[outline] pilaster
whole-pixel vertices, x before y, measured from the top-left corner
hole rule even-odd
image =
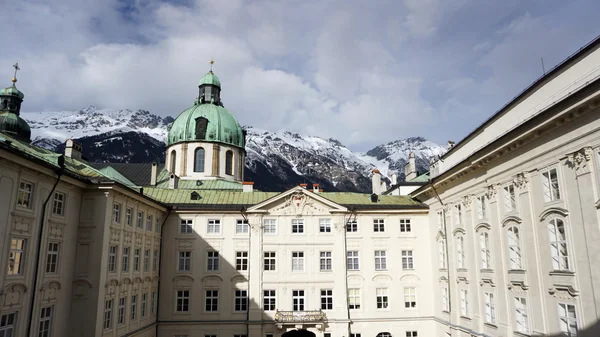
[[[213,149],[212,168],[212,176],[217,177],[221,176],[220,175],[219,171],[220,165],[219,166],[220,159],[220,146],[217,144],[213,144]]]

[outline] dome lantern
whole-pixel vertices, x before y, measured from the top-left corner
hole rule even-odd
[[[22,141],[30,142],[31,131],[26,121],[19,116],[21,104],[24,98],[24,94],[16,88],[15,84],[17,81],[16,75],[18,70],[20,70],[18,63],[12,66],[16,69],[12,81],[12,85],[6,88],[0,89],[0,131],[7,133]]]

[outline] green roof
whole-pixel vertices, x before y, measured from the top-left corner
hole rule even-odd
[[[19,116],[13,112],[9,111],[0,112],[0,131],[10,134],[15,137],[23,141],[29,142],[31,135],[31,131],[29,126],[26,121]]]
[[[350,192],[320,192],[318,195],[338,204],[351,208],[353,206],[369,206],[369,208],[388,208],[388,206],[396,206],[400,208],[407,207],[415,207],[419,208],[423,206],[423,204],[407,196],[378,195],[378,202],[371,202],[371,194],[356,193]]]
[[[430,178],[429,176],[429,172],[422,174],[414,178],[412,178],[414,179],[407,181],[412,183],[415,182],[429,182]]]
[[[219,78],[214,74],[211,69],[206,75],[205,75],[201,78],[199,82],[199,86],[204,85],[214,85],[220,87],[221,85]]]
[[[0,90],[0,95],[5,95],[16,96],[20,98],[21,100],[24,98],[24,94],[19,90],[16,87],[13,82],[13,85],[9,87],[1,89]]]
[[[202,103],[196,102],[193,106],[187,109],[180,114],[173,123],[169,131],[167,138],[167,146],[181,142],[199,141],[218,142],[235,146],[241,148],[245,148],[245,141],[242,129],[237,120],[232,113],[223,107],[212,103]],[[207,120],[206,127],[206,131],[201,139],[196,137],[196,133],[197,119],[204,118]]]

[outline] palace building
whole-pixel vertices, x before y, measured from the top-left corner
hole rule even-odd
[[[539,79],[440,158],[432,158],[430,172],[417,175],[413,155],[406,168],[407,181],[386,187],[378,170],[373,171],[373,194],[324,191],[316,184],[303,184],[286,191],[263,193],[244,180],[245,132],[221,101],[221,83],[211,69],[199,82],[197,99],[173,123],[166,138],[166,163],[138,164],[88,163],[79,144],[68,139],[64,153],[56,153],[30,144],[31,130],[19,115],[24,94],[16,88],[16,74],[11,87],[0,90],[0,282],[0,337],[40,336],[241,337],[309,337],[527,336],[560,333],[571,336],[599,321],[600,273],[593,268],[600,263],[600,40],[595,40]]]

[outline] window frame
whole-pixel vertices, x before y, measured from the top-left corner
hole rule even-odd
[[[417,308],[417,300],[416,287],[404,287],[403,291],[404,299],[404,308],[407,309],[413,309]]]
[[[319,233],[330,233],[332,232],[331,223],[331,219],[329,218],[320,218],[319,221]]]
[[[109,246],[109,254],[107,266],[107,269],[109,273],[116,273],[117,269],[118,262],[118,254],[119,246],[117,245],[113,245]]]
[[[415,269],[414,264],[414,252],[411,248],[410,250],[401,250],[402,269],[405,270],[413,270]]]
[[[115,223],[120,224],[121,222],[121,214],[122,204],[117,202],[114,202],[113,204],[112,219],[112,223]]]
[[[219,310],[219,289],[212,288],[210,289],[204,289],[205,297],[205,304],[204,311],[207,312],[218,312]]]
[[[301,235],[305,233],[304,228],[304,219],[292,219],[291,222],[291,230],[292,235]]]
[[[466,289],[460,289],[459,295],[460,303],[460,316],[465,317],[469,317],[470,312],[469,303],[468,290]]]
[[[277,270],[276,265],[276,251],[263,251],[263,270],[266,271],[275,271]]]
[[[35,188],[35,184],[30,182],[26,180],[20,180],[19,185],[17,192],[17,199],[16,206],[26,209],[33,209],[34,194]],[[30,190],[26,190],[26,185],[30,186]],[[23,198],[25,196],[28,198]]]
[[[292,256],[291,254],[292,260],[292,272],[305,272],[305,256],[304,251],[292,251]]]
[[[529,314],[527,299],[526,297],[517,296],[513,296],[513,303],[515,315],[515,331],[528,334],[530,333]]]
[[[358,250],[353,250],[355,251],[347,251],[347,269],[350,271],[356,271],[360,270],[360,260],[359,255],[360,255]]]
[[[412,231],[412,223],[410,218],[401,218],[400,220],[399,218],[400,228],[400,232],[403,233],[411,233]]]
[[[551,265],[553,271],[571,271],[572,265],[570,257],[568,240],[566,219],[556,216],[554,216],[546,221],[546,229],[548,236],[548,241],[550,249]],[[560,227],[562,227],[562,239],[560,236]],[[561,226],[558,226],[560,221]],[[554,240],[551,236],[554,235]]]
[[[561,195],[560,176],[559,171],[557,166],[551,167],[541,170],[540,175],[542,182],[542,191],[545,203],[555,202],[556,201],[561,200]],[[555,184],[553,184],[552,171],[555,175]]]
[[[385,250],[375,250],[374,252],[375,266],[375,270],[378,271],[387,271],[387,251]]]
[[[193,219],[180,219],[179,232],[179,234],[186,235],[193,234]]]
[[[35,336],[44,337],[48,337],[52,335],[53,322],[54,314],[54,308],[53,304],[48,306],[45,306],[40,309],[40,314],[38,326],[38,332]]]
[[[332,271],[333,264],[332,261],[332,252],[330,251],[320,251],[319,254],[319,263],[320,269],[318,269],[322,272],[328,272]]]
[[[66,195],[67,194],[59,191],[55,191],[53,196],[52,211],[52,215],[55,216],[64,217],[65,213]],[[57,200],[57,196],[62,196],[62,200]]]
[[[384,310],[389,309],[389,304],[390,306],[389,299],[389,293],[388,288],[376,288],[376,309],[379,310]]]
[[[277,301],[276,290],[274,289],[263,289],[263,310],[266,311],[273,311],[277,310]]]
[[[361,289],[359,288],[349,288],[348,291],[348,309],[351,310],[359,310],[361,307]]]
[[[383,218],[374,218],[373,221],[373,232],[376,233],[384,233],[385,231],[385,219]]]
[[[358,221],[357,219],[353,219],[355,220],[350,220],[346,222],[346,232],[349,233],[358,233],[359,230]]]
[[[320,289],[320,298],[321,310],[329,311],[334,309],[333,294],[333,289]]]
[[[191,291],[188,289],[176,289],[175,292],[175,312],[180,313],[185,313],[190,311],[190,310],[191,300],[190,302],[191,296],[190,298]]]
[[[565,336],[577,336],[579,331],[579,324],[578,322],[576,306],[572,303],[558,302],[557,307],[558,312],[557,315],[561,332]],[[570,311],[572,307],[573,317],[569,317]],[[574,324],[575,331],[571,333],[572,324]],[[565,314],[563,317],[563,313]]]
[[[263,222],[263,234],[268,235],[273,235],[277,234],[277,219],[264,219]]]
[[[512,223],[507,226],[506,231],[506,241],[508,257],[509,266],[509,270],[524,270],[524,264],[523,251],[521,247],[521,241],[520,228],[516,224]]]
[[[249,228],[249,221],[245,219],[237,219],[236,222],[236,229],[235,233],[239,235],[240,234],[248,234],[250,229]]]
[[[60,264],[60,250],[61,246],[60,242],[52,241],[48,241],[46,260],[45,274],[55,275],[59,273]],[[51,250],[52,245],[56,247],[56,250]]]
[[[206,233],[210,235],[220,235],[221,233],[221,219],[209,219],[208,218],[207,223]]]
[[[220,255],[218,251],[212,250],[208,250],[206,256],[206,260],[207,262],[206,267],[206,271],[209,272],[216,272],[220,270]]]
[[[495,297],[494,293],[490,291],[491,292],[484,292],[484,317],[485,323],[494,324],[496,324],[496,308]]]
[[[248,294],[248,290],[239,289],[235,289],[234,292],[234,312],[244,312],[248,311],[248,310],[249,304],[248,306],[249,299]]]
[[[177,271],[178,273],[182,273],[191,272],[192,261],[192,251],[188,250],[180,250],[182,251],[178,251],[178,256]]]
[[[103,330],[108,330],[112,328],[112,321],[113,307],[113,303],[114,299],[105,300],[104,314],[103,317]]]
[[[292,305],[293,311],[304,311],[306,302],[305,299],[305,291],[302,289],[293,289],[292,292]]]
[[[235,267],[236,271],[243,271],[247,272],[248,271],[249,263],[249,252],[247,251],[236,251],[236,263]]]

